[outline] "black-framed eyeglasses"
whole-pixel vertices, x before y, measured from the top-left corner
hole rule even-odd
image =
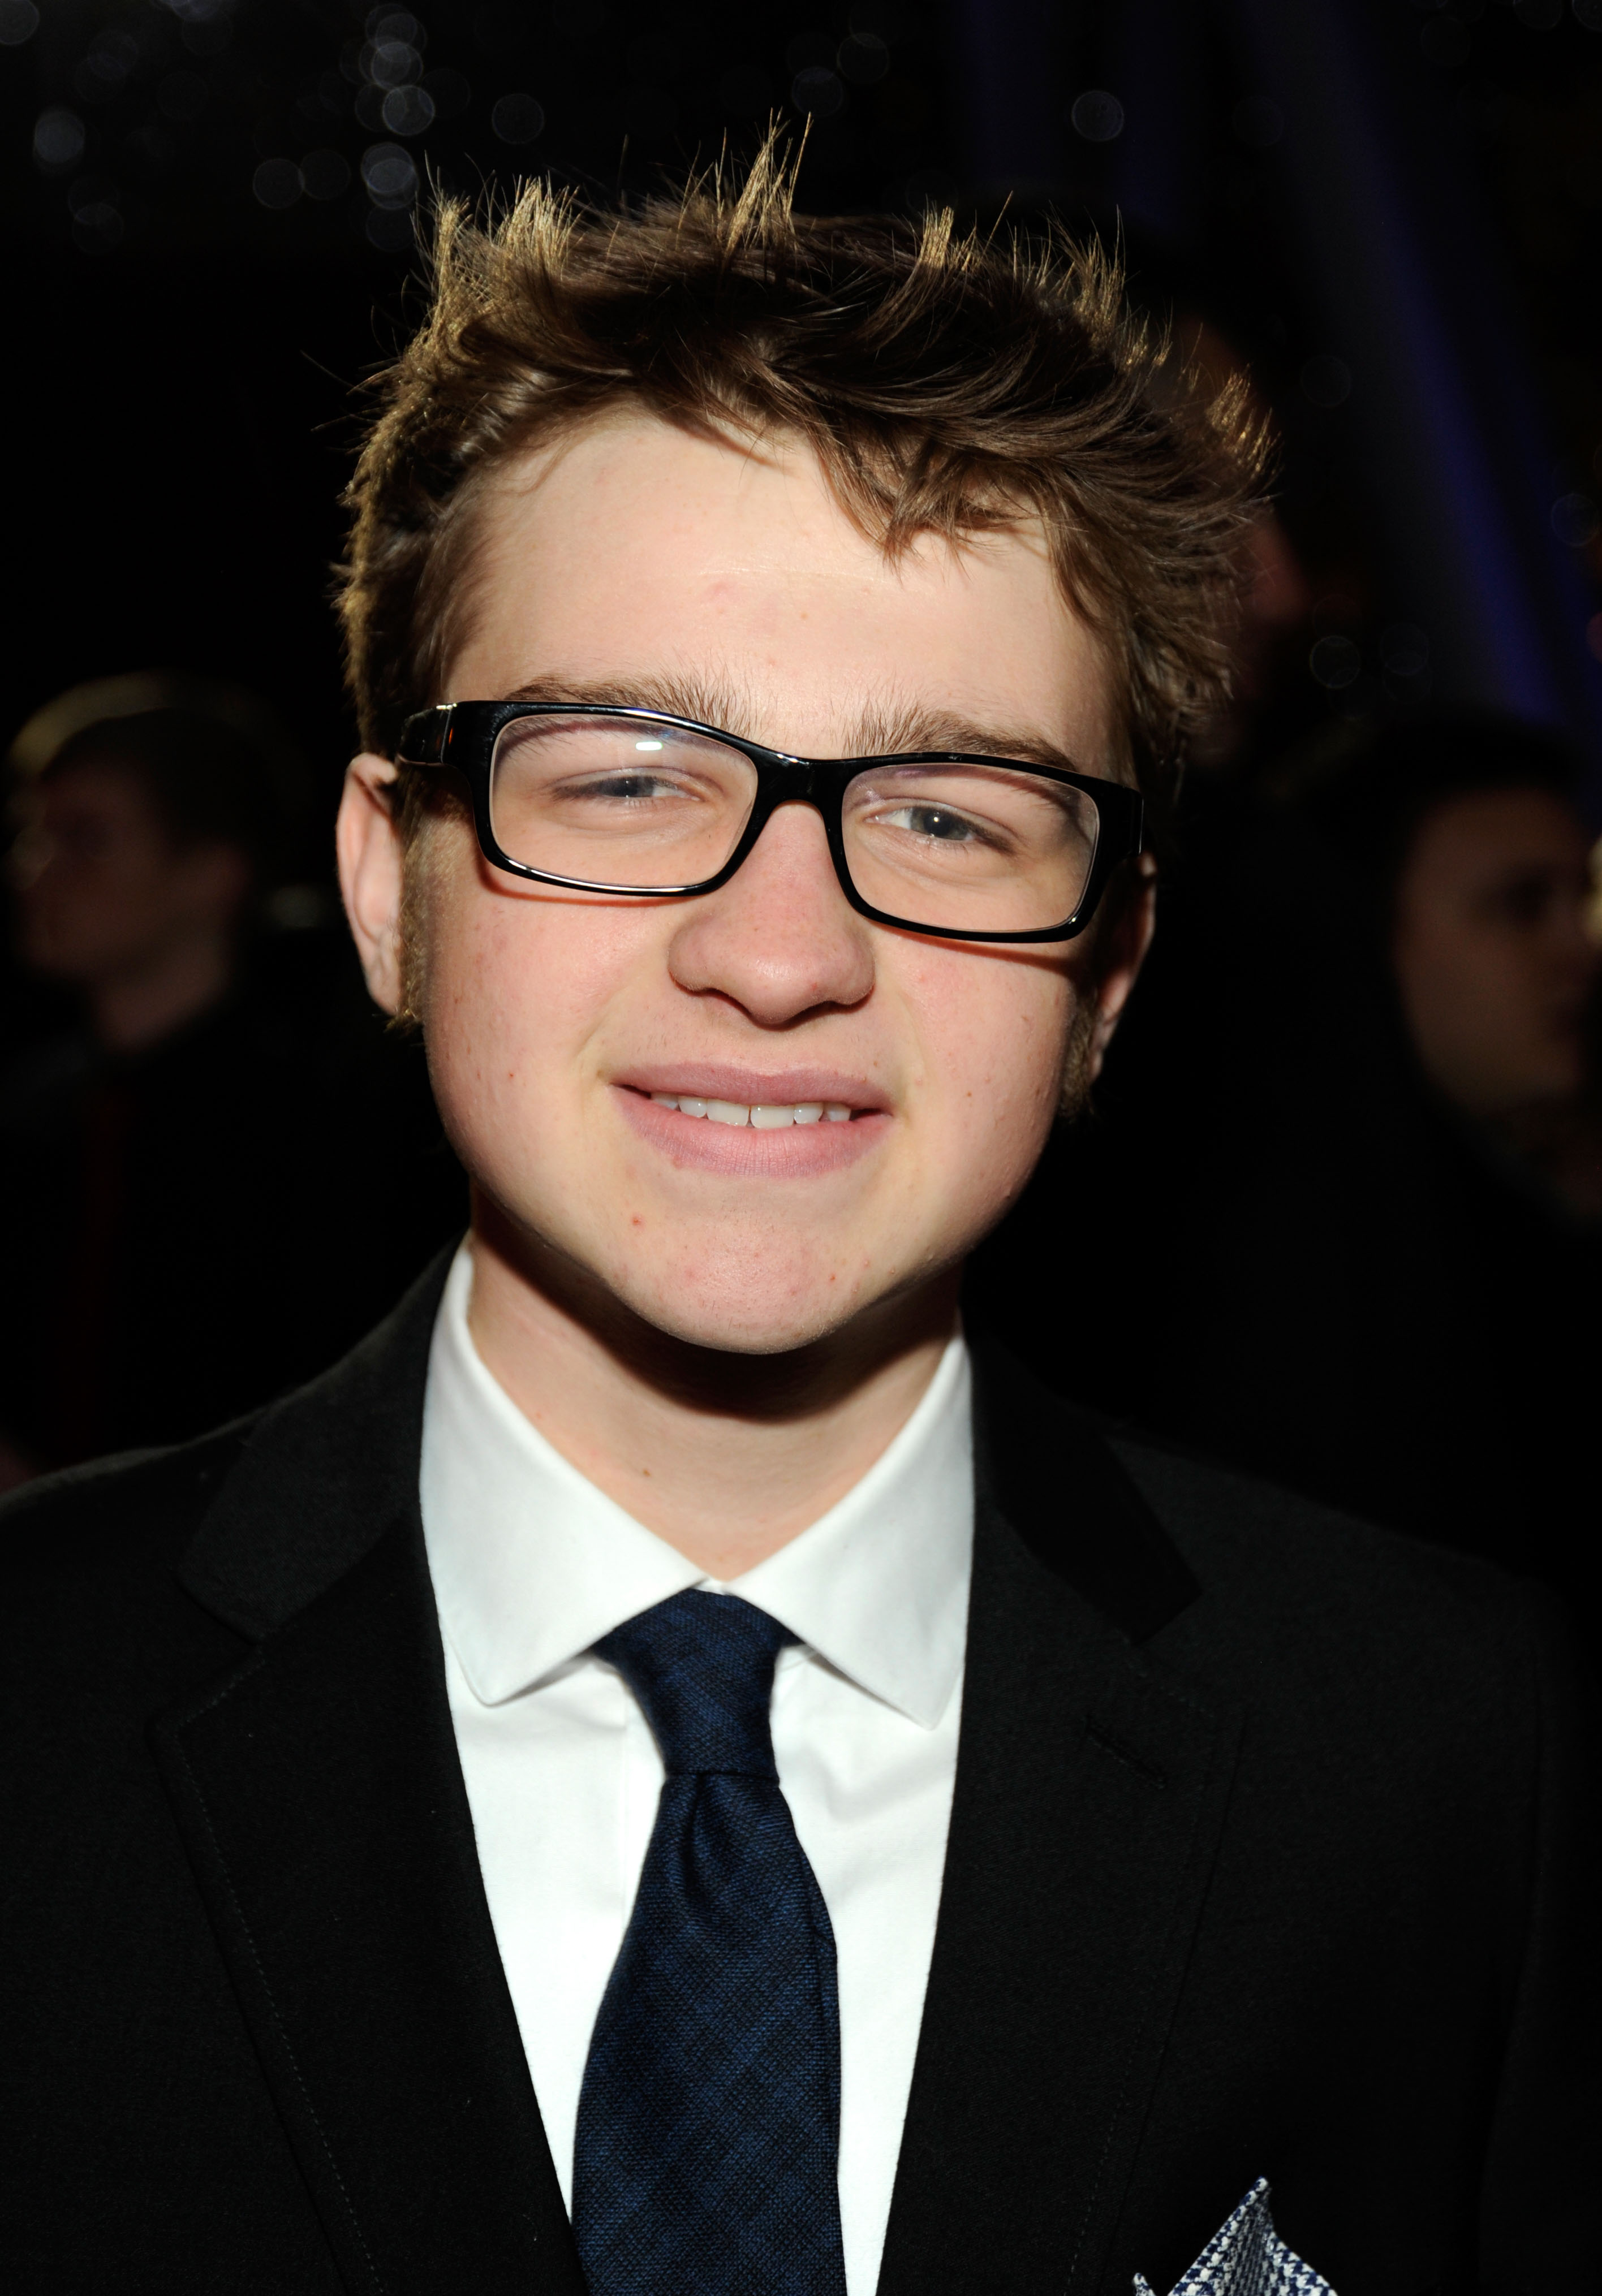
[[[468,784],[481,853],[493,866],[520,878],[575,890],[657,898],[704,895],[727,883],[750,854],[776,807],[806,803],[820,814],[841,889],[854,909],[876,923],[975,942],[1063,942],[1086,928],[1115,867],[1141,850],[1143,800],[1130,787],[1050,766],[943,750],[848,758],[798,758],[672,713],[619,705],[464,701],[423,710],[406,720],[397,762],[411,767],[454,769]]]

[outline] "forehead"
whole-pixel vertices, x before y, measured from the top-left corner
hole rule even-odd
[[[453,697],[491,698],[554,676],[599,700],[610,681],[710,684],[738,702],[742,730],[791,748],[849,750],[851,726],[916,709],[1028,728],[1094,768],[1110,749],[1109,679],[1099,643],[1064,597],[1039,522],[956,541],[927,534],[893,560],[842,509],[811,450],[791,439],[747,446],[694,435],[645,416],[608,421],[512,466],[490,483],[473,539],[464,635],[448,675]]]
[[[44,775],[34,786],[34,801],[55,810],[90,805],[131,812],[152,809],[145,781],[138,767],[112,750],[86,750]]]
[[[1510,788],[1466,793],[1435,807],[1422,821],[1414,843],[1409,874],[1442,882],[1473,882],[1539,865],[1583,868],[1588,856],[1589,834],[1573,808],[1555,791],[1536,788]]]

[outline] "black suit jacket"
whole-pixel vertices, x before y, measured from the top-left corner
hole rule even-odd
[[[1281,2234],[1350,2296],[1595,2285],[1590,1939],[1582,1935],[1565,1734],[1539,1597],[1481,1567],[1356,1526],[1264,1488],[1101,1431],[980,1346],[976,1553],[958,1770],[938,1934],[881,2280],[882,2296],[1126,2296],[1137,2268],[1166,2290],[1260,2174],[1270,2177]],[[438,1268],[352,1357],[260,1417],[178,1450],[74,1472],[7,1505],[3,1524],[4,2042],[0,2046],[0,2260],[12,2290],[582,2296],[582,2284],[488,1915],[448,1711],[417,1499],[419,1430]]]

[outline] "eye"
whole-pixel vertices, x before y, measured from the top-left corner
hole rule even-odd
[[[681,783],[662,774],[642,769],[623,769],[568,783],[566,792],[570,797],[637,804],[651,802],[663,798],[682,797],[686,793]]]
[[[997,841],[976,820],[950,808],[932,803],[909,801],[878,811],[873,817],[878,825],[903,831],[920,839],[952,843]]]
[[[1508,879],[1493,890],[1486,906],[1490,914],[1504,922],[1524,930],[1541,925],[1553,905],[1558,890],[1549,872],[1532,871]]]

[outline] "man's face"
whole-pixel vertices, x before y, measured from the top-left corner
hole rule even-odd
[[[218,891],[216,847],[180,847],[170,835],[135,768],[109,754],[86,756],[52,775],[29,794],[28,814],[15,851],[19,951],[25,964],[45,974],[92,987],[155,962],[176,938],[239,899],[236,866]]]
[[[1442,804],[1426,817],[1415,840],[1398,889],[1394,956],[1404,1009],[1423,1064],[1442,1090],[1471,1113],[1490,1117],[1576,1094],[1585,1077],[1585,1011],[1597,976],[1598,951],[1585,927],[1590,892],[1588,837],[1570,806],[1540,791],[1511,789],[1465,796]]]
[[[743,869],[720,890],[689,900],[624,902],[545,891],[485,865],[464,822],[433,824],[420,859],[421,1017],[443,1120],[481,1191],[653,1326],[700,1345],[764,1353],[801,1346],[957,1262],[1021,1189],[1055,1118],[1076,1015],[1093,1063],[1099,997],[1087,943],[1013,950],[948,944],[868,923],[842,898],[816,812],[791,804],[774,816]],[[1106,675],[1095,642],[1062,601],[1040,536],[1031,529],[958,550],[930,539],[894,564],[842,513],[810,455],[794,447],[740,451],[641,417],[596,429],[502,480],[484,520],[466,640],[448,676],[453,697],[509,698],[531,683],[563,700],[653,699],[794,753],[839,756],[916,744],[1064,755],[1090,773],[1110,771]],[[771,1107],[828,1103],[850,1118],[756,1130],[665,1108],[653,1095]],[[379,936],[368,966],[381,1001],[394,1001],[395,970]],[[1109,1013],[1132,975],[1132,962],[1107,979]]]

